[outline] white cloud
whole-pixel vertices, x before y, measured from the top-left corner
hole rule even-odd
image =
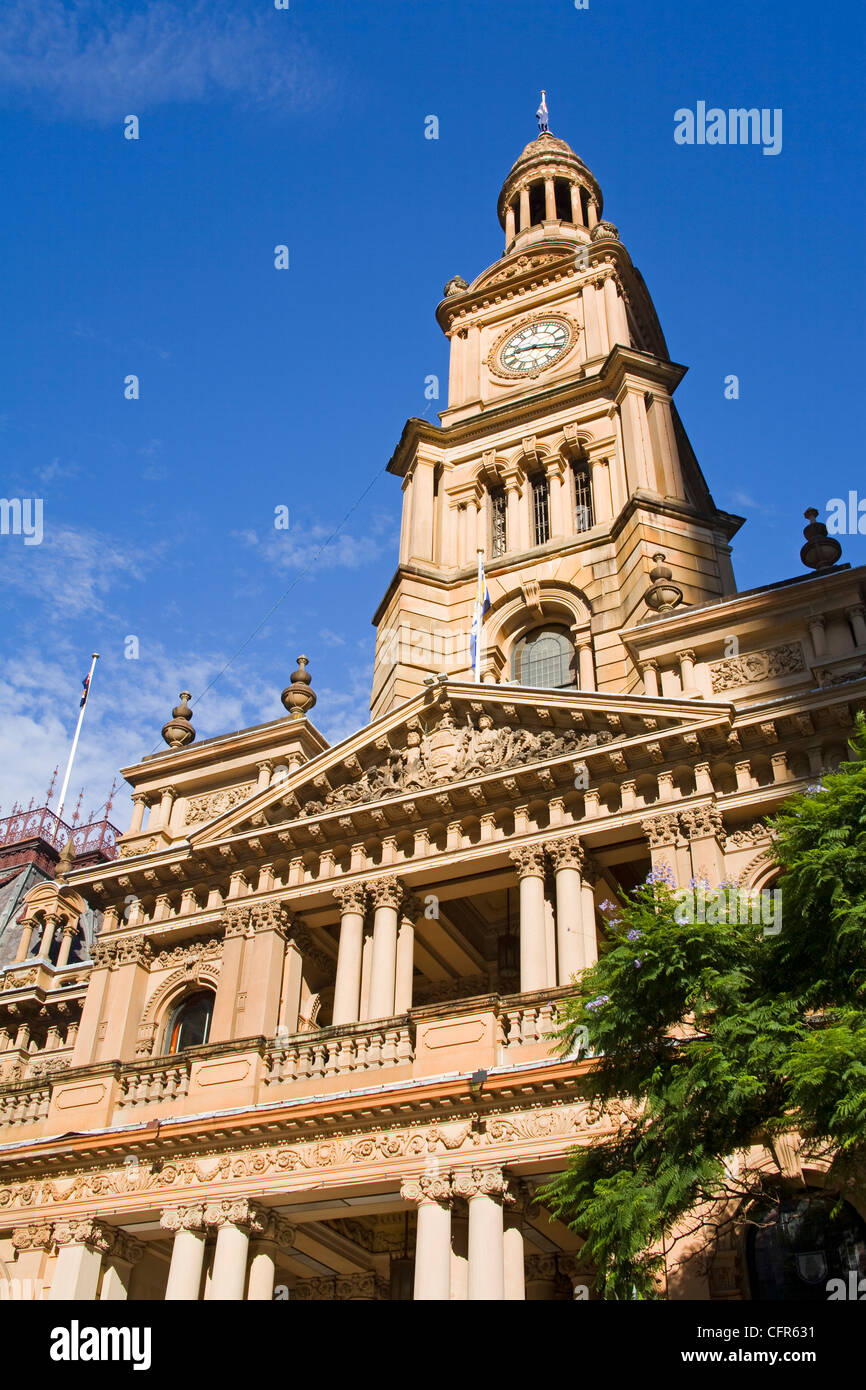
[[[245,543],[258,550],[261,556],[277,570],[315,571],[334,568],[361,569],[376,561],[384,554],[392,554],[395,547],[392,518],[385,520],[375,515],[369,522],[369,534],[353,535],[342,531],[334,535],[335,525],[316,522],[293,521],[290,529],[267,532],[262,536],[249,529],[233,533]]]
[[[154,552],[138,551],[130,546],[119,545],[95,531],[57,525],[52,515],[50,498],[44,502],[44,537],[40,545],[25,545],[23,536],[7,535],[0,537],[0,581],[6,587],[25,594],[29,604],[42,603],[49,614],[106,613],[108,592],[119,582],[144,579]]]
[[[230,98],[273,109],[308,106],[323,96],[323,75],[282,15],[271,7],[246,16],[230,5],[215,5],[196,0],[186,5],[177,0],[154,0],[132,10],[112,0],[78,0],[70,7],[57,0],[5,0],[0,13],[0,88],[52,113],[99,121],[120,120],[128,113],[141,114],[163,104]]]

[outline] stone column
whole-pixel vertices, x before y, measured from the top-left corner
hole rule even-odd
[[[523,992],[547,988],[550,982],[545,935],[544,883],[545,869],[545,857],[543,845],[531,845],[510,852],[510,859],[517,869],[519,879],[520,907],[520,987]]]
[[[273,1301],[277,1256],[280,1249],[289,1248],[294,1245],[295,1232],[290,1223],[272,1212],[267,1214],[267,1228],[264,1235],[251,1243],[247,1296],[247,1301]]]
[[[46,918],[41,937],[38,953],[39,958],[47,959],[49,955],[54,935],[59,919],[56,915],[50,914]]]
[[[133,793],[131,798],[133,805],[133,810],[131,823],[127,834],[132,835],[139,834],[142,828],[144,815],[148,802],[148,798],[142,793]]]
[[[168,1280],[164,1301],[191,1301],[199,1299],[207,1234],[204,1219],[204,1207],[199,1205],[170,1208],[163,1211],[160,1218],[160,1225],[163,1229],[174,1232]]]
[[[374,907],[373,942],[369,1010],[369,1019],[393,1017],[395,999],[398,914],[405,892],[402,882],[392,874],[371,883],[370,894]]]
[[[96,1299],[103,1255],[113,1248],[115,1233],[106,1223],[91,1218],[55,1223],[53,1234],[59,1250],[48,1298],[52,1301],[88,1301]]]
[[[268,1213],[246,1198],[205,1204],[205,1224],[216,1229],[217,1237],[211,1280],[206,1297],[212,1301],[243,1301],[247,1280],[247,1264],[251,1234],[261,1236],[267,1228]]]
[[[555,459],[547,464],[546,471],[549,492],[550,514],[550,537],[570,535],[574,528],[567,520],[571,511],[567,504],[567,495],[564,476],[565,465],[562,459]]]
[[[113,1249],[106,1257],[99,1297],[101,1301],[123,1301],[128,1299],[130,1282],[133,1268],[141,1259],[145,1250],[144,1245],[122,1231],[116,1231]]]
[[[24,924],[15,959],[16,963],[24,960],[28,955],[32,942],[34,924],[32,921]]]
[[[556,220],[555,190],[553,177],[546,177],[544,180],[545,202],[545,220],[551,221]]]
[[[590,230],[594,229],[598,222],[598,213],[595,201],[589,196],[587,201],[588,223]]]
[[[468,1218],[461,1204],[461,1212],[455,1212],[452,1206],[451,1242],[451,1301],[468,1301]]]
[[[177,796],[177,790],[172,785],[161,789],[158,816],[158,824],[156,828],[167,831],[170,823],[173,804]]]
[[[582,951],[584,967],[588,967],[596,963],[598,956],[594,886],[600,873],[598,862],[589,854],[585,854],[582,871],[581,897],[582,905]]]
[[[506,242],[506,246],[510,246],[515,236],[515,215],[513,206],[510,204],[506,210],[506,226],[505,230]]]
[[[414,1301],[449,1301],[451,1294],[451,1182],[449,1176],[429,1176],[402,1182],[401,1193],[402,1200],[416,1202],[418,1209],[415,1260]]]
[[[504,1261],[504,1297],[506,1301],[524,1301],[526,1297],[525,1282],[525,1251],[523,1229],[525,1214],[525,1205],[521,1200],[506,1204],[503,1211],[504,1227],[503,1243]]]
[[[273,772],[274,764],[272,760],[267,759],[256,763],[257,776],[256,792],[266,789],[269,786],[271,773]]]
[[[413,1006],[415,922],[421,913],[422,902],[413,894],[407,894],[404,898],[401,910],[396,952],[395,990],[394,1013],[398,1015],[408,1012]]]
[[[694,666],[696,655],[694,650],[688,649],[679,652],[680,676],[683,696],[693,696],[698,694],[695,684]]]
[[[577,645],[579,669],[579,688],[583,691],[596,691],[596,686],[592,640],[587,633],[577,639]]]
[[[577,226],[583,226],[584,222],[580,196],[580,186],[572,182],[570,189],[572,220],[573,224]]]
[[[658,662],[653,659],[641,663],[641,672],[643,679],[644,689],[644,693],[649,696],[653,696],[657,697],[659,694],[659,687]]]
[[[549,842],[547,849],[555,872],[558,973],[556,984],[564,985],[587,966],[581,877],[585,856],[579,837],[575,835]]]
[[[520,215],[520,230],[524,232],[530,225],[530,210],[529,189],[528,186],[521,190],[519,197],[520,201],[519,209]]]
[[[677,871],[678,864],[677,843],[679,831],[679,823],[676,814],[659,814],[647,818],[641,821],[642,829],[649,842],[652,871],[658,875],[667,869],[676,884],[679,878]]]
[[[862,605],[856,605],[845,610],[846,615],[851,624],[856,646],[866,646],[866,608]]]
[[[506,482],[506,553],[518,551],[522,548],[522,541],[520,511],[521,492],[518,482],[513,479]]]
[[[817,616],[807,620],[815,654],[818,657],[826,655],[827,648],[826,641],[825,620],[823,616]]]
[[[69,921],[63,925],[61,945],[57,961],[57,967],[64,967],[68,962],[73,942],[77,932],[77,923],[73,921]]]
[[[341,920],[332,1022],[335,1026],[360,1020],[360,995],[366,889],[361,883],[342,888],[334,888],[334,895],[341,908]]]
[[[453,1189],[456,1195],[466,1198],[469,1205],[469,1300],[502,1301],[505,1295],[503,1201],[507,1191],[507,1183],[501,1168],[476,1168],[456,1172],[453,1181]]]

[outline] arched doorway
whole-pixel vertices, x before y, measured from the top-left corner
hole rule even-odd
[[[751,1297],[755,1300],[828,1300],[828,1281],[839,1278],[847,1286],[850,1273],[858,1280],[866,1275],[866,1225],[852,1206],[832,1194],[810,1191],[785,1198],[778,1204],[767,1203],[750,1213],[752,1224],[748,1239],[748,1262]]]

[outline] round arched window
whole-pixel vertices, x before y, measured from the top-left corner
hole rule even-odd
[[[857,1285],[866,1274],[866,1225],[851,1205],[832,1195],[812,1192],[785,1198],[779,1205],[767,1204],[750,1213],[749,1266],[752,1299],[757,1300],[828,1300],[830,1280],[839,1280],[847,1298],[850,1284]]]
[[[574,669],[575,653],[569,634],[564,628],[551,627],[534,631],[526,635],[515,647],[512,659],[512,678],[521,685],[538,688],[564,688],[576,685]]]
[[[172,1013],[167,1026],[163,1051],[166,1054],[173,1054],[188,1048],[205,1044],[208,1040],[213,1009],[214,995],[211,990],[200,990],[185,997]]]

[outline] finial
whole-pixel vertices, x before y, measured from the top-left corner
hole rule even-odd
[[[664,562],[666,558],[664,552],[657,552],[652,557],[655,563],[654,567],[650,572],[651,585],[645,592],[644,598],[647,605],[660,617],[672,612],[683,600],[683,590],[672,582],[672,571]]]
[[[180,692],[180,704],[172,709],[172,718],[162,728],[162,737],[172,750],[179,749],[191,743],[195,737],[195,730],[190,721],[192,712],[187,702],[191,699],[191,692]]]
[[[57,877],[64,877],[70,872],[74,865],[76,853],[73,837],[70,835],[63,847],[59,856],[55,872]]]
[[[311,676],[305,669],[308,663],[308,658],[302,655],[297,658],[298,666],[291,676],[289,685],[282,691],[281,700],[292,719],[302,719],[317,702],[317,698],[311,687]]]
[[[54,769],[49,787],[46,794],[46,806],[50,805],[51,798],[52,798],[57,777],[59,770],[59,764]]]
[[[837,563],[843,551],[839,541],[828,535],[826,524],[816,521],[818,510],[810,506],[803,514],[809,524],[802,530],[807,543],[800,549],[800,558],[802,563],[818,572],[831,568]]]
[[[536,117],[539,125],[539,133],[549,133],[548,119],[549,115],[546,99],[546,91],[542,88],[540,105],[536,113]]]

